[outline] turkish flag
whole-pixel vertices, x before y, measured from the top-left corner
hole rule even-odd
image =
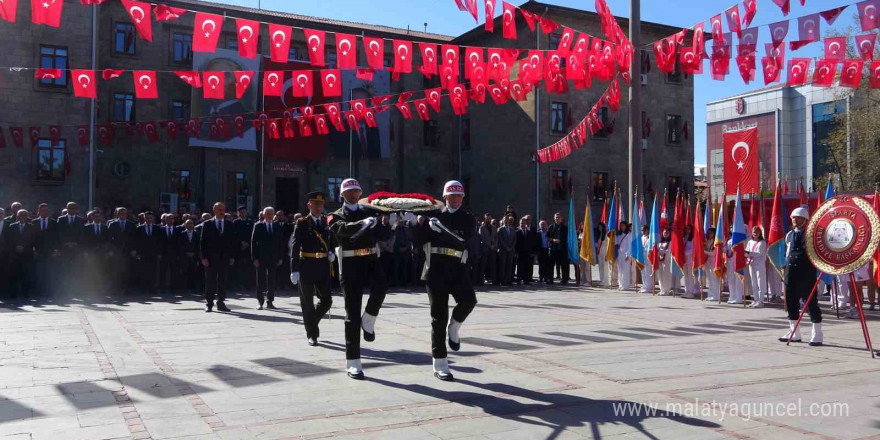
[[[490,48],[488,51],[488,62],[487,66],[488,70],[488,78],[497,81],[509,78],[509,64],[504,52],[503,49],[496,49]]]
[[[60,140],[61,134],[61,125],[50,125],[48,128],[51,146],[57,146]]]
[[[18,0],[5,0],[0,3],[0,19],[1,19],[10,23],[15,23],[16,19],[17,7]],[[488,25],[488,19],[487,21],[487,27]]]
[[[359,119],[357,115],[356,115],[354,111],[345,111],[344,114],[345,119],[348,125],[349,130],[357,132],[359,129]]]
[[[62,69],[48,68],[39,68],[35,70],[35,75],[34,75],[36,79],[41,79],[53,80],[61,78],[64,76],[64,72]]]
[[[424,121],[431,120],[430,115],[428,108],[428,105],[425,99],[416,99],[414,103],[418,115],[420,119]]]
[[[192,48],[192,52],[205,52],[212,53],[216,51],[217,42],[222,31],[224,17],[220,15],[206,13],[200,12],[196,12],[194,24]]]
[[[203,86],[201,78],[201,73],[197,71],[174,71],[174,74],[178,76],[182,81],[195,88],[200,88]]]
[[[442,88],[448,88],[452,85],[458,83],[458,74],[455,70],[451,65],[445,65],[440,67],[440,71],[439,73],[441,85]]]
[[[848,7],[846,6],[840,7],[824,11],[819,13],[829,26],[833,25],[842,12]]]
[[[341,80],[341,74],[339,69],[328,69],[326,70],[321,70],[320,74],[323,91],[323,95],[326,97],[338,97],[342,95]]]
[[[422,61],[422,65],[419,69],[423,75],[429,78],[434,74],[437,74],[437,51],[438,49],[436,44],[422,43],[418,43]]]
[[[742,34],[739,39],[739,43],[742,44],[757,45],[759,30],[758,26],[753,28],[743,29],[741,33]]]
[[[520,10],[520,14],[521,13],[529,28],[531,32],[535,32],[535,22],[539,18],[535,15],[526,10]],[[515,12],[510,16],[515,17]],[[516,20],[513,17],[511,20]],[[507,17],[502,16],[503,19]],[[513,6],[512,9],[516,9]]]
[[[459,59],[459,46],[455,45],[441,45],[442,61],[442,66],[447,67],[451,67],[456,77],[460,74]]]
[[[31,0],[31,4],[32,22],[35,24],[44,24],[53,27],[59,28],[64,0]]]
[[[759,162],[758,139],[758,129],[756,127],[748,129],[723,133],[724,159],[723,163],[724,171],[724,181],[727,194],[736,194],[738,188],[743,193],[759,192]]]
[[[179,130],[179,123],[173,120],[169,120],[165,122],[166,132],[170,140],[176,140],[178,136]]]
[[[264,71],[263,88],[264,96],[275,96],[279,97],[283,95],[284,87],[284,71]]]
[[[440,112],[441,101],[440,101],[442,94],[442,88],[434,88],[425,90],[426,101],[435,112]]]
[[[857,4],[857,8],[861,27],[861,30],[866,32],[880,27],[880,17],[878,13],[880,9],[880,0],[867,0]]]
[[[104,124],[96,124],[96,130],[98,138],[103,146],[108,147],[112,145],[114,138],[114,129],[111,123]]]
[[[244,115],[238,114],[233,117],[233,132],[237,137],[242,138],[244,134],[245,130],[245,119]]]
[[[357,69],[357,52],[356,45],[357,41],[355,36],[350,34],[337,33],[335,34],[336,42],[337,65],[341,69]]]
[[[175,20],[187,12],[187,10],[182,8],[171,7],[163,4],[157,4],[154,9],[154,13],[157,21],[161,22]]]
[[[541,27],[542,32],[548,34],[552,33],[559,28],[559,24],[551,19],[546,18],[542,16],[538,16],[538,20]]]
[[[152,18],[150,14],[151,7],[150,3],[131,0],[121,0],[121,3],[128,13],[138,32],[141,38],[149,42],[153,42],[152,27]]]
[[[710,27],[713,37],[713,43],[716,45],[725,45],[724,35],[722,21],[722,17],[720,13],[710,19]]]
[[[521,82],[517,80],[511,82],[510,90],[510,94],[513,99],[518,102],[525,101],[526,99],[527,90]]]
[[[309,56],[310,61],[312,66],[319,67],[325,66],[325,32],[316,30],[304,29]]]
[[[375,109],[370,108],[370,109],[365,110],[364,115],[364,120],[367,127],[372,128],[377,128],[377,124],[375,116]]]
[[[725,11],[725,14],[727,19],[728,27],[730,31],[737,34],[738,38],[742,39],[742,30],[740,18],[740,13],[738,4],[735,4]]]
[[[502,19],[503,29],[503,38],[508,39],[517,39],[516,20],[515,18],[516,14],[516,7],[513,5],[506,2],[502,1],[503,9]],[[531,26],[534,31],[534,25],[532,22]]]
[[[394,73],[412,73],[412,44],[410,41],[400,40],[393,40],[394,54]]]
[[[840,80],[840,84],[842,87],[855,88],[859,88],[861,81],[864,64],[864,60],[860,59],[845,60],[841,69]]]
[[[788,33],[789,27],[789,23],[786,19],[786,21],[777,22],[769,25],[772,40],[774,46],[779,46],[785,39]]]
[[[292,32],[291,27],[269,23],[269,34],[270,58],[273,62],[280,63],[284,63],[288,62],[289,56],[289,51]]]
[[[855,36],[856,47],[860,54],[862,58],[866,60],[870,60],[874,58],[875,49],[877,38],[877,33],[870,33],[868,34]]]
[[[324,106],[327,112],[328,117],[335,130],[343,133],[346,129],[341,116],[341,112],[339,108],[339,104],[325,104]]]
[[[268,127],[267,134],[270,139],[280,139],[280,134],[279,129],[280,119],[270,119],[268,122]]]
[[[89,135],[90,125],[80,125],[76,127],[76,129],[78,142],[79,146],[88,146],[89,142]]]
[[[844,59],[846,55],[847,37],[828,37],[824,39],[825,47],[825,59],[832,60],[840,61]]]
[[[143,71],[135,70],[133,73],[135,93],[138,99],[158,99],[158,90],[156,80],[156,71]]]
[[[18,148],[23,148],[23,127],[9,127],[10,135],[13,141],[13,144]]]
[[[785,63],[785,55],[786,47],[783,45],[775,46],[771,43],[767,43],[765,46],[766,55],[769,57],[773,57],[775,60],[777,68],[781,70]]]
[[[560,37],[558,45],[555,49],[562,56],[566,56],[570,53],[571,49],[571,45],[575,39],[574,30],[568,27],[564,27],[562,35]]]
[[[125,70],[109,69],[104,69],[102,72],[102,79],[107,80],[118,78],[121,74],[125,72]]]
[[[802,85],[806,83],[808,73],[811,60],[810,58],[794,58],[789,62],[788,71],[788,84],[791,86]]]
[[[73,82],[73,87],[74,95],[79,98],[87,98],[96,99],[96,93],[95,72],[91,70],[84,70],[74,69],[71,71],[71,75]]]
[[[485,25],[484,29],[488,32],[494,32],[494,22],[496,6],[496,0],[484,0],[485,4]]]
[[[317,134],[322,135],[329,135],[329,127],[327,121],[327,116],[322,114],[320,115],[316,115],[314,118],[315,125]]]
[[[379,71],[384,68],[384,38],[362,37],[368,66]]]
[[[186,132],[187,136],[199,138],[201,133],[201,121],[197,118],[192,118],[187,121],[186,126]]]
[[[224,99],[225,79],[225,71],[205,71],[204,76],[205,80],[203,90],[203,95],[205,99]]]
[[[151,143],[155,143],[159,141],[159,137],[158,132],[155,121],[144,122],[144,131],[146,135],[149,142]]]
[[[816,62],[815,70],[813,76],[813,84],[822,87],[829,87],[832,85],[837,69],[838,61],[833,59],[821,59]]]
[[[869,83],[871,89],[880,89],[880,61],[872,61],[870,68],[870,75]]]
[[[500,86],[496,84],[488,85],[488,90],[489,94],[493,101],[497,105],[502,105],[507,103],[508,99],[507,95],[504,91]]]
[[[750,83],[750,82],[755,80],[756,64],[754,53],[750,56],[737,56],[736,61],[741,75],[746,85]]]
[[[757,0],[744,0],[743,5],[744,5],[745,13],[742,23],[744,27],[749,27],[752,21],[756,14],[757,10]]]
[[[252,71],[238,71],[234,72],[236,80],[236,98],[241,99],[253,81],[254,75],[255,73]]]
[[[820,40],[821,24],[819,13],[800,17],[798,19],[798,31],[799,35],[798,40],[801,42],[812,42]]]
[[[411,110],[407,102],[397,102],[399,103],[395,103],[395,106],[401,114],[404,119],[406,120],[410,120],[412,119],[412,115]]]
[[[772,0],[772,2],[779,6],[784,16],[787,16],[790,11],[790,0]]]
[[[311,97],[313,93],[312,70],[296,70],[291,73],[294,81],[291,88],[293,97]]]
[[[223,138],[230,137],[229,127],[226,121],[223,116],[219,115],[213,117],[212,125],[212,129],[216,127],[216,135]]]
[[[41,126],[32,126],[28,128],[28,132],[30,139],[32,147],[36,148],[38,144],[41,133]]]
[[[251,59],[256,58],[259,50],[258,48],[260,25],[258,21],[242,19],[238,18],[236,22],[239,55],[243,58]]]

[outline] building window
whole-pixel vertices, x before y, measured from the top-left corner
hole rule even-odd
[[[175,32],[172,36],[172,61],[178,63],[188,63],[192,61],[192,34],[179,33]]]
[[[679,63],[675,62],[674,65],[674,71],[667,74],[667,82],[672,83],[682,83],[682,73],[680,69]]]
[[[65,181],[65,140],[59,140],[56,146],[52,146],[50,139],[39,139],[37,147],[36,179],[42,181],[61,182]]]
[[[178,202],[186,202],[190,201],[191,195],[191,188],[192,178],[190,170],[172,170],[170,177],[170,191],[178,195]]]
[[[296,60],[302,60],[302,56],[303,52],[301,48],[291,45],[289,49],[289,60],[293,61]]]
[[[604,172],[593,172],[592,175],[593,197],[593,201],[601,203],[605,201],[606,197],[606,193],[608,188],[608,173]]]
[[[666,120],[667,144],[676,145],[680,145],[682,142],[682,119],[680,115],[667,115]]]
[[[373,191],[376,192],[390,191],[391,187],[391,180],[386,178],[377,178],[373,180]]]
[[[608,107],[601,107],[598,112],[600,120],[602,124],[602,128],[598,131],[594,137],[599,138],[608,138],[613,131],[610,120],[610,112]]]
[[[336,68],[337,64],[337,56],[336,52],[330,52],[326,53],[326,58],[325,60],[327,69],[328,68]]]
[[[568,192],[567,188],[568,174],[567,170],[555,169],[551,171],[551,201],[567,201]]]
[[[439,148],[439,129],[437,121],[429,120],[424,122],[423,127],[423,146],[427,148]]]
[[[565,134],[569,125],[566,122],[566,118],[568,114],[568,107],[566,103],[558,102],[552,102],[551,107],[551,132],[555,134]]]
[[[67,84],[68,53],[68,49],[63,47],[40,45],[40,67],[51,69],[62,69],[62,77],[54,79],[40,79],[40,85],[44,87],[51,87],[66,88]]]
[[[112,113],[112,118],[114,121],[127,122],[132,122],[135,118],[135,99],[133,94],[127,93],[114,93],[113,98]]]
[[[188,119],[190,116],[190,101],[178,100],[171,100],[171,119],[178,121]]]
[[[338,204],[342,202],[341,192],[340,191],[341,185],[344,179],[340,177],[329,177],[327,183],[327,191],[328,197],[332,197]]]
[[[227,49],[234,50],[238,50],[238,37],[236,36],[229,36],[225,38],[225,42],[224,47]]]
[[[471,147],[471,121],[469,117],[461,117],[461,150],[469,150]]]
[[[248,184],[246,178],[246,173],[242,172],[229,171],[227,174],[227,180],[226,203],[227,207],[236,207],[240,205],[247,205],[247,197],[249,194]]]
[[[679,190],[685,190],[682,183],[682,178],[679,176],[667,176],[667,184],[666,188],[668,192],[667,191],[667,196],[670,202],[674,201],[676,194],[678,194]]]
[[[115,23],[114,44],[114,51],[117,53],[134,55],[136,53],[135,48],[135,40],[136,42],[134,25],[129,23]]]
[[[647,75],[650,70],[651,66],[651,57],[649,52],[644,50],[640,50],[641,57],[640,74]]]

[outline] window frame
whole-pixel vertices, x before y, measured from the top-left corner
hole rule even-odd
[[[568,103],[560,101],[551,101],[549,122],[550,126],[550,132],[552,135],[563,136],[568,133],[568,128],[566,122],[566,116],[568,109]],[[561,106],[561,130],[556,130],[556,125],[554,119],[556,116],[556,111],[555,107],[558,105]]]
[[[674,65],[674,70],[672,73],[668,73],[664,75],[666,83],[669,84],[683,85],[684,81],[684,74],[681,70],[678,61]]]
[[[63,184],[66,180],[66,175],[65,164],[67,161],[67,150],[66,139],[59,139],[57,145],[52,145],[50,138],[39,138],[35,151],[34,174],[34,180],[41,183],[58,184]],[[41,177],[42,169],[40,160],[43,152],[48,150],[50,161],[49,178]],[[61,178],[55,178],[54,175],[56,171],[55,166],[55,156],[59,150],[61,155],[60,167],[57,171],[61,173]]]
[[[560,203],[567,202],[568,200],[567,182],[570,174],[568,169],[559,168],[555,168],[550,170],[550,199],[551,203]],[[557,173],[562,173],[560,177],[562,180],[561,198],[560,198],[556,188]]]
[[[52,80],[37,79],[37,83],[40,88],[51,89],[67,89],[69,82],[69,66],[70,52],[68,47],[64,46],[45,44],[39,44],[39,66],[43,68],[62,69],[63,77]],[[52,61],[50,66],[44,66],[43,63],[44,56],[49,57]],[[59,67],[58,62],[60,58],[64,58],[64,65]],[[58,50],[63,50],[66,54],[62,57],[57,54]],[[44,49],[48,49],[52,51],[51,55],[43,53]],[[60,85],[59,81],[64,81]]]
[[[192,113],[191,104],[190,100],[175,99],[171,98],[169,105],[169,115],[171,120],[179,121],[185,121],[191,118]],[[182,104],[178,107],[186,111],[186,114],[181,116],[179,119],[174,117],[176,105],[178,103]]]
[[[173,64],[191,64],[193,60],[193,50],[192,52],[193,36],[192,34],[181,30],[172,29],[170,41],[171,43],[170,58],[171,56],[170,62]],[[184,58],[180,59],[176,59],[176,55],[175,50],[178,43],[177,39],[178,35],[183,40],[185,36],[189,38],[188,44],[190,49],[185,54]],[[180,41],[182,51],[187,43],[186,41]]]
[[[326,182],[328,195],[333,198],[336,203],[342,203],[342,198],[340,189],[341,185],[344,180],[343,177],[334,177],[328,177]]]
[[[192,201],[193,191],[193,177],[191,169],[172,169],[169,173],[169,192],[178,195],[178,204],[183,202],[188,203]],[[182,188],[186,190],[185,192],[181,192]],[[185,193],[188,197],[183,197]],[[184,178],[184,172],[186,175]]]
[[[250,196],[247,176],[247,172],[235,170],[227,170],[226,173],[225,197],[228,207],[238,206],[238,197],[243,196]]]
[[[609,173],[601,171],[593,171],[591,174],[591,191],[592,195],[591,198],[592,202],[597,203],[604,203],[606,199],[606,194],[608,189]],[[600,175],[603,179],[603,191],[597,197],[596,184],[596,177]]]
[[[671,146],[681,146],[684,144],[683,137],[683,119],[682,115],[667,113],[665,123],[665,141],[666,145]],[[678,136],[678,142],[670,140],[671,131],[670,130],[670,118],[673,117],[678,118],[677,128]]]
[[[113,122],[135,122],[137,113],[137,100],[135,94],[132,92],[113,92],[110,96],[110,107],[109,105],[110,119]],[[126,95],[125,102],[129,101],[130,97],[131,105],[131,111],[128,119],[116,119],[116,104],[118,95]]]
[[[112,54],[119,56],[137,56],[137,41],[139,37],[136,29],[133,23],[128,23],[120,21],[113,21],[113,29],[111,41],[112,47]],[[132,53],[125,50],[117,50],[117,39],[119,35],[120,26],[130,28],[132,36],[132,45],[131,43]]]
[[[612,134],[607,131],[607,127],[610,121],[610,108],[606,106],[599,107],[599,118],[602,123],[602,127],[595,135],[591,135],[591,139],[605,140],[609,140]]]

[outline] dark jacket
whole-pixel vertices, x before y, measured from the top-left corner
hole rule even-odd
[[[46,226],[45,230],[41,229],[41,223],[42,219],[39,217],[30,223],[34,228],[34,244],[37,258],[50,258],[53,252],[59,250],[59,227],[55,220],[48,218],[46,220]]]
[[[73,216],[73,221],[69,220],[68,216],[62,216],[57,219],[58,231],[57,229],[58,241],[60,242],[62,251],[68,249],[67,243],[74,243],[78,245],[81,239],[81,235],[86,222],[82,217],[77,216]]]
[[[295,224],[290,251],[290,264],[291,272],[300,272],[303,280],[310,281],[329,281],[331,273],[330,269],[331,265],[328,259],[301,257],[301,253],[331,253],[336,244],[330,231],[323,218],[317,224],[307,215],[298,220]]]
[[[200,226],[201,227],[200,252],[200,258],[212,261],[217,261],[233,259],[238,255],[239,245],[234,228],[233,222],[223,219],[223,233],[218,228],[214,218],[204,221]]]
[[[548,228],[548,236],[550,240],[550,251],[554,254],[558,254],[567,252],[567,227],[564,223],[556,225],[555,223]],[[560,241],[557,243],[552,242],[553,238]]]
[[[81,235],[81,248],[91,256],[107,256],[113,249],[110,242],[110,235],[108,227],[102,224],[98,223],[98,231],[95,230],[96,223],[89,223],[84,225]]]
[[[157,239],[158,243],[158,251],[161,256],[162,254],[163,259],[176,257],[177,253],[176,244],[177,246],[177,238],[176,240],[177,231],[175,227],[172,227],[169,235],[165,225],[158,226],[158,235]],[[156,229],[153,230],[154,234],[156,234]]]
[[[160,235],[163,231],[156,225],[152,225],[149,236],[147,229],[147,225],[145,224],[136,228],[134,239],[136,249],[138,256],[141,260],[151,261],[155,261],[160,252]]]
[[[414,243],[420,247],[429,242],[433,248],[446,248],[461,251],[468,249],[472,246],[471,241],[476,239],[475,218],[463,207],[452,213],[445,208],[435,216],[444,226],[465,241],[460,241],[444,231],[439,233],[430,228],[429,221],[425,221],[424,224],[413,227]],[[470,284],[470,276],[466,266],[460,259],[453,256],[434,254],[431,258],[430,267],[425,279],[430,282],[456,283]]]
[[[261,266],[269,266],[273,267],[277,265],[279,261],[284,259],[286,242],[283,240],[284,232],[281,224],[273,221],[271,235],[268,230],[267,223],[263,222],[254,224],[250,240],[251,259],[255,261],[259,260]]]
[[[378,241],[384,241],[391,238],[391,231],[387,228],[380,228],[378,224],[370,230],[364,232],[355,239],[352,238],[360,231],[362,226],[359,222],[370,217],[376,217],[382,213],[372,208],[362,205],[356,210],[350,210],[344,206],[335,211],[330,218],[330,228],[339,244],[343,250],[351,250],[372,248],[376,245]]]
[[[34,226],[28,223],[24,223],[24,227],[22,230],[19,221],[8,225],[6,243],[10,258],[16,261],[24,263],[33,260],[35,253],[35,248],[34,244],[35,238],[35,230]],[[22,251],[18,252],[16,248],[22,246]]]
[[[176,248],[179,258],[192,258],[187,255],[192,254],[194,258],[199,258],[200,228],[193,228],[192,237],[191,239],[185,228],[176,231]]]

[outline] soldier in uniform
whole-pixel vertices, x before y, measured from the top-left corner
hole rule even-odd
[[[329,310],[332,304],[330,289],[331,266],[335,256],[331,250],[333,245],[331,234],[322,215],[325,197],[320,191],[307,194],[309,215],[299,218],[295,223],[290,246],[290,279],[293,284],[298,286],[303,318],[309,345],[316,346],[319,335],[319,323]],[[318,296],[318,305],[314,304],[314,296]]]
[[[449,348],[457,352],[460,348],[459,328],[477,304],[476,297],[466,269],[467,249],[474,237],[474,217],[461,206],[464,195],[463,185],[456,180],[445,183],[443,194],[446,204],[442,211],[416,228],[416,243],[425,245],[426,262],[422,277],[427,283],[432,323],[432,352],[434,377],[444,381],[452,381],[453,377],[449,370],[447,359],[446,339],[448,334]],[[457,302],[450,320],[448,305],[450,294]]]
[[[352,379],[363,379],[360,357],[360,331],[363,330],[364,340],[370,342],[375,340],[375,322],[387,292],[387,281],[379,261],[377,242],[387,240],[392,236],[389,228],[377,228],[379,211],[358,203],[362,190],[357,180],[349,178],[343,181],[340,187],[341,194],[344,200],[344,206],[334,212],[330,222],[330,227],[339,245],[337,250],[341,283],[344,295],[346,316],[345,321],[345,329],[347,373]],[[363,288],[370,286],[370,295],[362,317],[361,312]]]
[[[808,258],[806,250],[806,225],[809,218],[809,214],[806,208],[800,207],[791,212],[792,230],[785,236],[787,265],[785,276],[785,301],[790,327],[790,331],[778,339],[782,342],[787,342],[790,336],[792,342],[802,342],[801,335],[794,329],[799,316],[801,300],[806,301],[817,278],[817,269]],[[823,342],[823,335],[821,326],[822,318],[821,310],[818,304],[818,291],[809,303],[808,307],[812,328],[810,346],[821,346]]]

